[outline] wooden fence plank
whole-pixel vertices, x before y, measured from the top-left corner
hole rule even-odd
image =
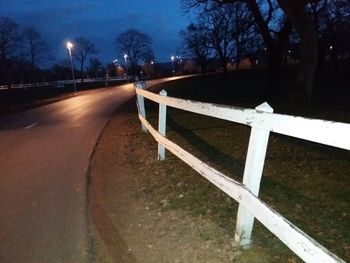
[[[143,90],[137,89],[137,93],[158,103],[165,104],[172,107],[200,114],[230,121],[255,127],[290,136],[344,149],[350,150],[350,124],[316,119],[311,119],[300,117],[271,113],[258,112],[253,109],[247,109],[222,105],[185,100],[169,97],[163,97],[153,93]]]

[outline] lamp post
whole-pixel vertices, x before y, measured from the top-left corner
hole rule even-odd
[[[182,60],[180,56],[176,56],[177,72],[178,70],[177,74],[181,74],[182,70]]]
[[[67,41],[66,46],[67,50],[68,48],[70,60],[71,66],[72,76],[73,80],[74,90],[75,94],[77,92],[75,78],[74,69],[72,61],[72,56],[71,49],[72,49],[74,45],[69,41]]]
[[[152,59],[151,63],[150,76],[151,77],[157,76],[156,75],[156,65],[154,61]]]
[[[126,69],[126,74],[127,82],[129,82],[128,75],[127,59],[127,56],[128,58],[127,54],[124,54],[124,57]]]
[[[174,67],[174,56],[171,56],[172,66],[172,70],[173,76],[175,74]]]
[[[116,59],[114,59],[113,62],[115,66],[116,76],[117,78],[118,74],[118,60]]]

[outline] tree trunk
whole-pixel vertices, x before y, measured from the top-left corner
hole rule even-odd
[[[202,76],[206,75],[207,71],[207,62],[206,58],[202,58],[202,60],[200,57],[199,62],[201,70],[201,75],[204,75]]]
[[[300,51],[301,51],[295,86],[289,98],[290,102],[299,106],[308,106],[310,103],[313,89],[315,73],[317,65],[318,48],[316,31],[313,23],[310,17],[305,10],[306,1],[296,0],[278,0],[280,6],[287,15],[298,33],[300,38]]]
[[[228,72],[227,65],[227,59],[225,57],[221,57],[221,63],[223,70],[224,75],[227,76]]]
[[[81,65],[81,71],[80,69],[81,75],[82,83],[84,83],[84,72],[83,68],[84,62],[82,58],[81,63],[80,67]]]
[[[268,97],[270,98],[274,98],[278,96],[279,95],[281,74],[282,58],[282,52],[280,46],[277,44],[279,43],[275,43],[269,47],[267,51],[268,51],[268,55],[269,59],[268,64],[268,77],[269,81],[268,86],[269,84],[268,91]]]
[[[274,98],[279,95],[280,87],[280,76],[282,61],[283,47],[288,40],[290,32],[290,25],[288,20],[286,20],[278,35],[277,39],[274,39],[271,34],[268,25],[264,19],[260,11],[257,1],[253,0],[246,0],[247,5],[249,9],[254,17],[255,22],[267,48],[268,56],[269,60],[268,65],[268,85],[267,94],[270,99]]]

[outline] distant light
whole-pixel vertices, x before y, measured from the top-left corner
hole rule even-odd
[[[154,63],[154,61],[151,61],[152,66]]]
[[[333,46],[331,44],[329,48],[331,51],[333,48]]]
[[[171,56],[171,60],[173,61],[174,60],[174,56]]]
[[[126,59],[128,57],[127,54],[124,54],[124,59]]]
[[[75,46],[69,41],[67,41],[66,44],[67,49],[69,49],[69,50],[73,48]]]
[[[291,53],[291,50],[288,50],[288,53]]]
[[[116,59],[114,59],[113,62],[115,64],[117,64],[118,60]]]

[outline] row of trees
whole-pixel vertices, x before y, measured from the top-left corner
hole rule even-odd
[[[15,22],[7,17],[0,17],[0,84],[10,84],[24,81],[29,82],[57,79],[65,79],[71,77],[70,64],[68,57],[52,65],[53,58],[50,54],[50,48],[46,41],[36,29],[32,27],[22,28]],[[127,56],[124,68],[130,66],[130,74],[136,75],[139,70],[138,66],[141,62],[147,64],[154,60],[154,53],[151,47],[152,40],[149,36],[134,29],[129,29],[117,37],[115,41],[115,46],[118,53]],[[93,56],[99,52],[94,44],[89,40],[82,37],[77,37],[73,42],[72,54],[75,61],[79,62],[79,72],[78,77],[83,79],[88,76],[91,77],[98,77],[105,76],[107,72],[112,72],[113,64],[103,65],[100,60]],[[49,64],[51,64],[51,69],[42,69]]]
[[[280,74],[283,57],[293,48],[298,51],[299,61],[294,89],[290,96],[290,100],[294,102],[303,103],[310,100],[312,94],[315,74],[318,65],[322,63],[326,52],[331,48],[333,56],[342,51],[341,43],[345,43],[350,34],[350,2],[346,0],[269,0],[265,1],[255,0],[183,0],[183,6],[186,11],[196,10],[199,14],[197,21],[191,24],[180,33],[184,41],[185,50],[196,57],[204,73],[210,56],[216,55],[220,59],[224,73],[227,69],[227,60],[234,57],[237,64],[243,56],[255,56],[263,50],[267,52],[269,75],[269,94],[277,94],[280,87]]]
[[[206,73],[207,68],[210,58],[217,57],[220,61],[222,69],[226,74],[228,62],[234,57],[237,64],[242,57],[246,55],[246,51],[255,48],[251,46],[259,46],[260,40],[254,28],[254,22],[252,17],[245,6],[236,3],[231,5],[221,5],[213,3],[210,7],[206,6],[201,12],[197,19],[197,23],[192,23],[184,30],[180,31],[180,35],[183,40],[183,48],[186,55],[196,57],[201,68],[202,73]]]
[[[0,76],[2,81],[6,80],[7,81],[13,78],[14,73],[19,68],[25,68],[32,73],[42,63],[49,58],[48,45],[38,32],[34,28],[30,27],[20,29],[17,23],[6,17],[0,17]]]
[[[0,80],[2,84],[9,84],[22,81],[40,81],[47,79],[51,79],[56,77],[69,76],[69,61],[65,59],[58,63],[53,65],[50,70],[44,70],[41,68],[54,60],[50,53],[50,48],[46,41],[36,29],[32,27],[22,28],[14,21],[7,17],[0,17]],[[101,70],[102,64],[97,58],[90,58],[90,65],[85,68],[88,57],[97,53],[97,50],[92,42],[84,38],[80,37],[74,41],[74,48],[72,53],[75,59],[79,62],[80,70],[80,77],[85,78],[85,69],[89,72],[97,72]]]

